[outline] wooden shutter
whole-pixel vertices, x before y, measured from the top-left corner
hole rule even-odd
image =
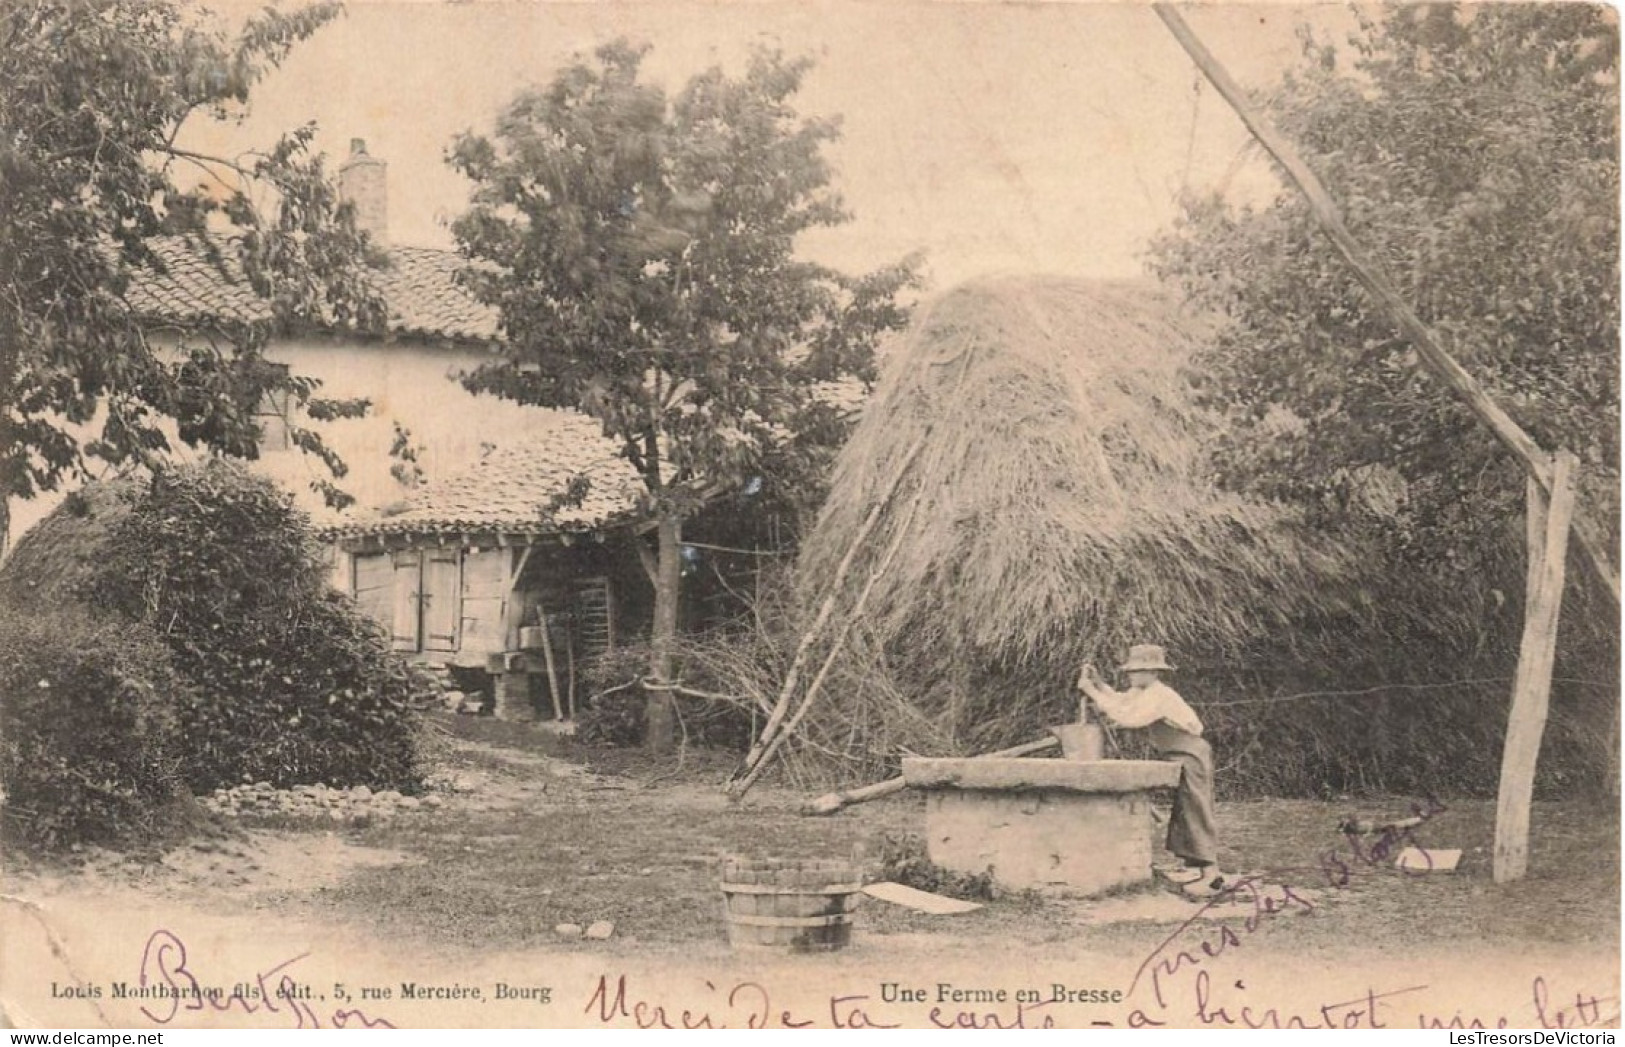
[[[462,571],[461,630],[457,648],[464,656],[502,652],[507,650],[504,622],[509,566],[511,561],[510,550],[503,548],[479,551],[469,549],[464,555]]]
[[[424,559],[423,614],[424,651],[452,652],[457,649],[461,612],[461,549],[446,550],[429,550]]]
[[[420,554],[416,551],[401,551],[393,554],[393,587],[392,645],[396,651],[415,652],[420,651],[422,567]]]
[[[394,612],[393,581],[393,565],[387,553],[356,554],[352,559],[353,582],[353,596],[359,609],[368,616],[387,628],[392,627]]]

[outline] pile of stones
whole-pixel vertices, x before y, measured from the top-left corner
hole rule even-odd
[[[368,824],[406,814],[439,808],[444,804],[443,798],[432,793],[421,797],[408,796],[394,790],[375,791],[364,785],[347,788],[332,788],[323,783],[279,789],[264,781],[230,788],[220,788],[200,800],[205,808],[223,815],[244,820],[279,821],[285,820],[324,821],[337,825]]]

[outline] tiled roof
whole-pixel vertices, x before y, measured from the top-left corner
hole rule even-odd
[[[221,321],[252,323],[269,321],[273,316],[269,302],[255,293],[244,275],[233,244],[220,238],[211,239],[207,246],[180,235],[150,238],[146,243],[167,271],[148,269],[134,271],[126,297],[134,311],[142,317],[180,322]]]
[[[454,278],[456,271],[469,263],[455,252],[424,247],[396,247],[389,252],[391,268],[380,274],[380,292],[389,309],[391,329],[401,334],[491,342],[498,339],[497,311],[474,299]]]
[[[214,320],[266,322],[273,316],[268,302],[254,293],[244,275],[233,244],[219,237],[211,240],[216,255],[192,238],[167,235],[147,241],[166,271],[151,269],[135,272],[126,296],[137,313],[150,319],[183,322]],[[456,270],[467,263],[455,252],[423,247],[394,247],[389,253],[390,266],[375,272],[378,293],[387,308],[389,329],[395,335],[462,341],[495,342],[498,332],[496,311],[478,302],[453,279]]]
[[[430,483],[409,495],[394,511],[384,510],[328,529],[334,537],[375,534],[495,532],[535,534],[593,530],[635,517],[643,488],[639,476],[593,419],[569,410],[536,411],[536,427],[519,441],[493,450],[470,469]],[[561,507],[549,514],[544,511],[565,495],[576,476],[586,476],[590,485],[580,505]]]
[[[242,271],[234,246],[222,237],[210,240],[215,254],[192,238],[168,235],[147,241],[167,271],[147,270],[135,272],[126,296],[137,313],[151,319],[184,322],[219,320],[251,323],[269,321],[273,316],[268,302],[254,293]],[[387,307],[390,332],[397,336],[492,343],[500,340],[497,311],[475,300],[454,278],[458,269],[471,264],[455,252],[435,248],[396,246],[389,250],[389,268],[374,271],[380,296]],[[849,378],[814,386],[815,397],[847,413],[860,411],[870,392],[860,380]]]

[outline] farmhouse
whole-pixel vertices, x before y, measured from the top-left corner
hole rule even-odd
[[[485,446],[505,443],[547,426],[550,413],[467,393],[454,377],[489,359],[499,338],[496,313],[472,298],[454,279],[463,261],[454,251],[391,244],[388,237],[385,164],[367,154],[364,141],[355,140],[339,175],[342,193],[356,204],[358,222],[387,253],[387,264],[373,279],[389,316],[382,337],[327,330],[274,330],[264,356],[272,363],[320,381],[319,398],[368,400],[372,406],[365,417],[312,423],[287,402],[263,403],[260,469],[285,483],[321,523],[336,521],[310,486],[326,469],[293,446],[289,423],[316,428],[350,468],[340,484],[361,512],[399,501],[406,489],[390,468],[398,462],[387,453],[399,438],[416,451],[418,467],[431,479],[475,464]],[[143,273],[126,292],[132,308],[160,332],[165,321],[218,321],[272,324],[271,304],[253,292],[228,246],[212,257],[195,239],[176,236],[150,241],[163,267]]]
[[[341,192],[356,205],[358,223],[388,255],[374,280],[389,317],[382,336],[327,330],[275,330],[264,353],[268,361],[320,382],[317,397],[370,402],[365,417],[312,421],[288,401],[262,404],[259,470],[282,483],[335,545],[335,584],[390,630],[395,648],[419,662],[495,673],[506,712],[523,712],[527,681],[538,680],[540,709],[564,717],[571,712],[576,666],[639,627],[649,588],[635,548],[638,479],[594,421],[578,413],[531,407],[468,392],[455,378],[488,360],[500,340],[496,312],[473,298],[454,278],[464,261],[455,251],[391,244],[388,229],[387,166],[356,139],[339,174]],[[173,236],[150,242],[161,264],[132,282],[127,299],[160,338],[164,323],[195,320],[272,324],[271,305],[252,291],[231,249],[212,250],[195,238]],[[328,477],[324,466],[295,447],[293,426],[314,428],[349,468],[339,484],[356,502],[342,513],[328,508],[312,482]],[[51,506],[43,499],[26,510],[43,515]]]
[[[571,716],[582,663],[648,629],[653,591],[641,551],[640,480],[593,420],[576,412],[533,407],[467,391],[456,378],[490,360],[501,342],[497,314],[458,283],[456,273],[469,263],[455,251],[393,244],[388,229],[387,166],[356,139],[339,173],[340,192],[355,205],[358,222],[388,259],[372,279],[388,315],[382,333],[276,327],[270,303],[252,290],[230,245],[175,235],[149,241],[161,264],[138,275],[126,295],[158,339],[167,325],[200,321],[266,325],[272,331],[264,358],[319,383],[317,398],[369,401],[365,416],[314,421],[289,401],[262,403],[259,471],[282,483],[334,545],[334,584],[389,630],[395,649],[418,663],[492,677],[498,713]],[[314,429],[348,468],[337,485],[356,502],[341,512],[328,507],[315,483],[331,479],[325,466],[296,447],[295,427]],[[856,382],[833,382],[817,394],[840,411],[855,411],[865,393]],[[698,621],[714,611],[704,593],[685,592],[685,620]],[[39,498],[15,519],[21,530],[50,510],[53,500]],[[690,567],[713,554],[689,547]]]

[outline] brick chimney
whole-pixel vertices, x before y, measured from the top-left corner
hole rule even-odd
[[[349,156],[339,170],[339,188],[341,199],[354,203],[358,227],[368,232],[374,244],[381,248],[388,248],[387,163],[367,154],[365,139],[352,137]]]

